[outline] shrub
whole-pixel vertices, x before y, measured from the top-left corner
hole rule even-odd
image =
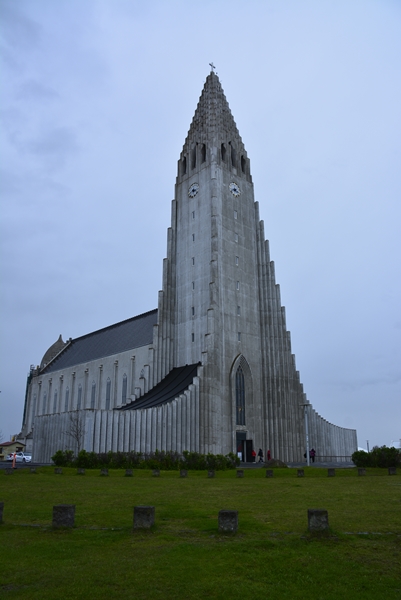
[[[381,468],[396,467],[401,465],[401,454],[400,450],[392,447],[381,446],[383,447],[374,446],[371,452],[359,451],[354,452],[352,456],[352,460],[356,466],[364,468],[369,467],[377,467]]]

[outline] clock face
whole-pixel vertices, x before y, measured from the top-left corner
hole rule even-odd
[[[192,198],[198,193],[199,189],[199,185],[198,183],[194,183],[192,184],[191,184],[188,190],[188,196]]]
[[[238,197],[241,193],[239,186],[234,182],[233,182],[229,184],[229,188],[232,194],[236,197]]]

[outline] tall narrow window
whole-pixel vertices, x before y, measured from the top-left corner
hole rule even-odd
[[[68,412],[69,404],[69,389],[67,386],[65,393],[65,398],[64,411],[67,412]]]
[[[236,373],[235,383],[236,391],[236,425],[245,425],[245,386],[244,375],[241,366],[239,366]]]
[[[181,164],[181,174],[184,175],[186,174],[187,167],[186,164],[187,162],[186,157],[185,155],[182,159]]]
[[[94,409],[95,407],[96,389],[96,385],[95,381],[92,382],[91,395],[91,409]]]
[[[195,288],[195,283],[193,280],[192,285],[192,290],[196,289]]]
[[[244,156],[242,154],[241,159],[241,169],[244,174],[246,171],[246,160]]]
[[[236,150],[235,149],[232,145],[231,147],[231,163],[234,168],[238,167],[237,166]],[[230,144],[231,146],[231,142],[229,142]]]
[[[109,410],[110,408],[111,387],[111,382],[110,378],[108,378],[106,384],[106,410]]]
[[[195,219],[195,211],[192,211],[192,219]]]
[[[240,306],[237,306],[237,314],[239,317],[241,313],[241,309]]]
[[[240,283],[238,280],[236,283],[236,289],[239,290],[240,290]]]
[[[195,308],[193,305],[191,311],[192,316],[196,315],[195,314]]]
[[[196,264],[195,263],[195,257],[192,257],[192,265]]]
[[[221,157],[224,162],[226,159],[226,148],[225,144],[221,144]]]
[[[241,332],[238,332],[238,340],[240,343],[241,339]]]
[[[82,386],[83,385],[79,384],[78,389],[77,407],[77,410],[79,410],[81,409],[82,399]]]
[[[237,244],[238,242],[238,235],[236,232],[234,235],[234,239]]]
[[[237,255],[235,258],[235,263],[237,267],[239,264],[239,258]]]
[[[127,399],[127,375],[125,374],[123,375],[122,394],[122,403],[125,404]]]
[[[193,232],[192,236],[192,240],[194,243],[195,239],[195,235]]]
[[[46,410],[47,397],[47,393],[45,391],[43,395],[42,410],[42,414],[45,414]]]
[[[57,409],[57,389],[54,393],[53,408],[53,413],[56,413]]]
[[[201,163],[204,163],[206,160],[206,145],[204,144],[202,144],[201,151]]]
[[[196,145],[195,145],[191,152],[191,169],[195,169],[196,167]]]
[[[191,335],[192,342],[196,341],[195,340],[195,335],[193,332]]]
[[[237,210],[234,210],[234,219],[237,219],[238,218],[238,214]]]

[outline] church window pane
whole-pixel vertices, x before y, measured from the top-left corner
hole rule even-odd
[[[196,146],[192,149],[191,154],[191,168],[194,169],[195,169],[196,165]]]
[[[95,407],[96,388],[96,384],[95,381],[92,382],[91,395],[91,409],[94,409]]]
[[[184,175],[186,174],[187,167],[186,166],[186,158],[185,155],[182,159],[181,164],[181,174]]]
[[[192,257],[192,265],[196,264],[195,263],[195,257]]]
[[[195,314],[195,307],[192,307],[191,312],[193,317]]]
[[[47,393],[45,391],[43,397],[42,410],[42,414],[45,414],[46,410],[47,397]]]
[[[236,283],[236,289],[239,290],[240,290],[240,283],[238,280]]]
[[[240,306],[237,306],[237,314],[239,317],[241,313],[241,309]]]
[[[196,341],[195,340],[195,335],[193,332],[191,335],[192,342]]]
[[[231,162],[233,167],[235,168],[237,167],[236,150],[231,145]]]
[[[192,211],[192,218],[195,219],[195,211]]]
[[[126,403],[127,395],[127,376],[125,373],[123,376],[122,395],[122,403],[124,404]]]
[[[194,243],[195,239],[195,235],[193,232],[192,236],[192,240]]]
[[[110,408],[111,387],[111,382],[110,378],[107,379],[106,388],[106,410],[109,410]]]
[[[246,160],[242,154],[241,159],[241,169],[244,174],[246,171]]]
[[[53,413],[56,413],[57,409],[57,389],[54,393],[53,409]]]
[[[202,144],[201,151],[201,163],[204,163],[206,160],[206,145],[204,144]]]
[[[235,263],[237,267],[239,264],[239,258],[237,255],[235,258]]]
[[[36,408],[37,398],[36,394],[34,394],[33,401],[33,406],[32,415],[33,417],[36,416]]]
[[[195,287],[195,283],[193,280],[192,284],[192,288],[194,291]]]
[[[69,399],[69,389],[67,386],[65,394],[65,400],[64,411],[66,412],[68,411]]]
[[[240,365],[237,370],[235,379],[236,399],[236,425],[245,425],[245,387],[244,374]]]
[[[77,410],[81,409],[82,397],[82,386],[83,385],[79,384],[78,389]]]
[[[236,232],[234,235],[235,242],[238,243],[238,235]]]
[[[241,341],[241,332],[238,332],[238,341]]]
[[[238,218],[238,214],[237,210],[234,210],[234,219],[237,219]]]

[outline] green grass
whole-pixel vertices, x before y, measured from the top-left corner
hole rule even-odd
[[[33,474],[27,469],[20,469],[10,477],[0,470],[0,498],[5,504],[0,534],[2,553],[0,576],[0,597],[7,599],[112,598],[123,595],[128,598],[222,598],[244,599],[285,598],[338,599],[401,599],[401,476],[388,476],[387,470],[368,469],[366,477],[358,477],[355,469],[337,470],[334,478],[327,478],[327,469],[305,468],[305,478],[298,478],[294,469],[276,469],[272,479],[265,478],[265,469],[246,470],[244,479],[237,479],[235,471],[217,472],[215,479],[208,479],[205,472],[190,472],[187,479],[180,479],[177,471],[162,472],[160,478],[153,478],[150,471],[134,471],[134,477],[124,477],[124,471],[110,471],[110,477],[100,477],[98,469],[79,477],[74,469],[63,468],[63,475],[54,475],[54,468],[46,467]],[[59,531],[51,528],[52,506],[59,503],[76,504],[75,529]],[[329,513],[330,535],[319,538],[307,533],[307,508],[326,508]],[[152,531],[132,533],[133,507],[143,504],[156,506],[156,524]],[[223,508],[239,510],[239,529],[236,535],[221,535],[217,529],[218,511]]]

